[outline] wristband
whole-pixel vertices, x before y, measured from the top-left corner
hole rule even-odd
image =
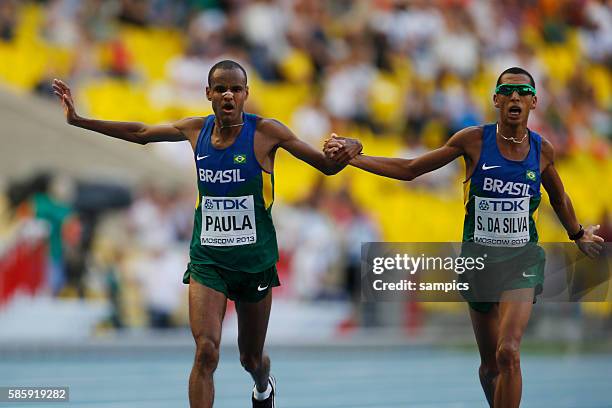
[[[582,225],[580,225],[580,227],[579,231],[574,234],[568,234],[569,239],[573,241],[574,241],[578,240],[582,238],[585,232]]]

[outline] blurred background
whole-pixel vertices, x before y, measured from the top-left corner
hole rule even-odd
[[[203,94],[209,68],[219,59],[236,59],[248,69],[250,94],[246,110],[284,122],[300,137],[318,148],[331,132],[362,139],[366,154],[412,157],[439,146],[461,127],[496,121],[491,97],[500,71],[519,65],[534,75],[538,92],[538,108],[531,112],[529,127],[550,139],[557,152],[556,165],[582,224],[601,224],[600,236],[612,240],[612,162],[611,158],[612,56],[612,13],[609,0],[516,0],[500,2],[481,0],[316,0],[82,0],[30,1],[0,0],[0,117],[2,137],[0,158],[0,340],[3,350],[18,350],[28,344],[68,345],[127,338],[145,342],[162,339],[190,346],[185,287],[180,281],[187,262],[196,191],[192,154],[188,142],[137,146],[67,126],[51,90],[52,78],[61,78],[71,86],[79,114],[102,119],[162,123],[212,112]],[[276,190],[274,214],[281,251],[279,271],[283,286],[276,291],[269,338],[270,344],[473,344],[465,304],[384,303],[360,305],[358,290],[360,243],[364,241],[457,241],[461,240],[463,163],[459,161],[409,183],[383,179],[350,168],[328,179],[284,152],[278,152],[275,172]],[[600,347],[611,350],[612,307],[609,302],[537,305],[526,340],[573,352]],[[541,207],[538,225],[542,241],[565,242],[568,238],[546,201]],[[230,304],[223,342],[235,343],[235,318]]]

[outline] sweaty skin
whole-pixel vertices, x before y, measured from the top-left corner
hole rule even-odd
[[[487,314],[470,309],[470,315],[481,359],[479,376],[484,393],[490,406],[496,408],[519,408],[522,392],[522,378],[520,366],[520,343],[531,314],[534,287],[504,291],[500,300]],[[483,126],[465,128],[452,136],[444,146],[413,159],[378,157],[359,155],[350,161],[350,165],[381,176],[402,180],[410,180],[439,168],[460,157],[464,158],[466,166],[466,182],[471,177],[479,160],[482,146]],[[529,138],[524,138],[527,131],[527,122],[530,110],[536,109],[537,100],[535,95],[520,96],[516,91],[509,95],[496,94],[493,98],[494,106],[499,110],[496,140],[501,155],[510,160],[523,161],[530,151]],[[554,148],[543,138],[540,159],[541,182],[549,196],[551,205],[568,234],[575,234],[580,228],[570,199],[554,166]],[[600,227],[588,226],[582,238],[574,242],[588,257],[595,257],[601,252],[603,239],[595,234]],[[324,151],[327,157],[333,158],[349,146],[352,139],[333,136],[325,142]],[[501,77],[501,83],[514,84],[527,84],[531,80],[527,75],[507,73]],[[512,108],[521,110],[519,114],[509,114]],[[514,144],[509,138],[523,142]]]
[[[101,133],[116,138],[144,145],[153,142],[189,141],[194,150],[197,142],[197,138],[204,123],[204,118],[198,117],[185,118],[171,124],[159,125],[150,125],[134,122],[117,122],[83,118],[76,114],[70,89],[62,80],[55,79],[52,85],[55,93],[61,100],[68,124]],[[291,130],[276,120],[261,118],[258,123],[254,139],[256,157],[266,171],[272,172],[276,149],[283,148],[297,158],[307,163],[327,175],[335,174],[345,167],[349,160],[361,151],[361,142],[353,141],[345,148],[343,156],[334,160],[328,158],[320,151],[299,139]],[[244,75],[237,69],[218,69],[213,73],[210,86],[206,87],[206,96],[211,103],[216,117],[212,141],[213,146],[220,149],[228,147],[233,143],[240,132],[241,126],[226,127],[241,123],[243,108],[249,92]]]
[[[189,286],[189,321],[196,347],[194,362],[189,380],[189,398],[191,407],[211,408],[214,400],[214,388],[213,375],[218,363],[222,323],[224,318],[227,300],[225,295],[191,279]],[[55,79],[52,85],[55,93],[60,99],[69,124],[123,140],[144,145],[153,142],[166,142],[189,141],[195,152],[198,136],[204,124],[204,117],[190,117],[170,124],[153,126],[135,122],[117,122],[83,118],[76,113],[70,89],[62,80]],[[285,126],[276,120],[260,118],[257,123],[254,138],[254,147],[256,159],[264,170],[272,173],[276,149],[281,148],[327,175],[335,174],[361,151],[361,143],[354,141],[345,141],[343,151],[331,159],[298,138]],[[215,122],[211,142],[215,148],[222,149],[233,145],[241,130],[244,106],[249,94],[245,73],[237,69],[217,69],[212,73],[210,85],[206,89],[206,97],[211,103],[215,116]],[[252,377],[259,392],[263,392],[267,389],[270,370],[270,359],[263,351],[272,301],[272,291],[258,303],[236,302],[236,309],[238,320],[238,342],[241,364]]]
[[[482,143],[482,126],[464,128],[455,134],[441,147],[413,159],[378,157],[358,155],[348,163],[353,166],[381,176],[408,181],[439,168],[462,156],[466,165],[466,181],[470,178],[479,159]],[[499,111],[499,132],[497,136],[497,144],[502,155],[511,160],[523,160],[528,154],[530,147],[527,137],[524,143],[513,143],[502,138],[500,134],[520,140],[526,134],[529,111],[535,109],[538,97],[531,95],[520,96],[517,91],[508,96],[497,94],[493,96],[494,105]],[[554,165],[554,148],[550,142],[542,137],[542,152],[540,160],[540,167],[542,184],[549,196],[551,205],[568,234],[577,233],[580,225],[576,217],[570,198],[566,192]],[[603,239],[595,234],[600,225],[586,227],[584,236],[576,242],[581,251],[591,258],[597,256],[602,248]],[[324,153],[332,159],[355,139],[333,136],[325,144]],[[514,84],[529,83],[529,78],[522,74],[505,74],[502,79],[502,83]],[[521,107],[521,114],[516,118],[510,117],[508,113],[511,107]]]

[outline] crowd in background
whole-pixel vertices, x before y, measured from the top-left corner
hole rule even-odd
[[[520,0],[497,2],[482,0],[333,0],[327,1],[289,0],[107,0],[40,0],[45,9],[41,35],[47,42],[74,51],[66,80],[76,83],[109,75],[141,83],[153,80],[137,69],[138,63],[117,30],[117,26],[162,27],[180,31],[182,51],[165,63],[165,87],[157,88],[162,96],[178,104],[202,100],[202,92],[210,66],[223,57],[236,59],[265,82],[307,83],[311,90],[311,100],[293,114],[293,127],[306,137],[318,140],[332,129],[343,129],[346,122],[367,126],[379,134],[392,132],[403,135],[413,143],[428,143],[426,136],[433,133],[433,145],[458,129],[490,119],[490,97],[497,74],[510,65],[519,65],[533,73],[541,105],[532,115],[531,126],[545,133],[561,151],[567,152],[577,147],[604,154],[608,147],[597,138],[611,138],[609,114],[611,80],[609,72],[612,56],[612,13],[608,2],[591,0]],[[0,5],[0,31],[2,41],[10,42],[17,31],[20,1],[4,0]],[[49,78],[44,76],[36,87],[49,96]],[[106,44],[106,55],[102,58],[94,56],[95,45]]]
[[[57,297],[95,297],[103,294],[112,304],[112,315],[107,323],[117,328],[148,323],[155,328],[169,328],[185,322],[182,312],[186,301],[186,285],[182,285],[180,272],[186,270],[193,223],[193,194],[189,188],[181,191],[147,182],[135,192],[113,184],[89,184],[46,172],[9,184],[6,193],[7,201],[2,220],[23,229],[40,222],[47,229],[48,247],[45,275],[44,292]],[[357,300],[361,249],[361,242],[376,241],[380,238],[376,225],[355,203],[347,189],[332,193],[324,189],[321,178],[313,192],[297,205],[277,204],[274,214],[282,259],[278,267],[283,286],[277,296],[299,300]],[[0,246],[0,257],[10,255]]]
[[[499,71],[516,64],[528,70],[535,77],[539,106],[530,116],[530,127],[544,134],[555,146],[560,157],[582,151],[600,159],[608,157],[612,130],[609,113],[612,99],[612,10],[607,0],[516,0],[499,2],[483,0],[252,0],[50,0],[33,2],[44,10],[39,35],[47,43],[70,52],[66,71],[50,66],[32,84],[31,91],[51,98],[50,78],[61,75],[78,89],[79,85],[111,78],[146,87],[148,99],[177,107],[201,103],[209,69],[219,59],[230,58],[243,63],[252,79],[269,84],[308,86],[308,97],[290,113],[290,128],[315,146],[332,131],[360,128],[382,138],[400,138],[404,146],[400,154],[410,158],[439,145],[458,129],[492,120],[491,96]],[[291,205],[281,202],[275,206],[280,244],[290,295],[303,299],[352,297],[359,271],[359,243],[383,238],[375,223],[352,198],[350,186],[331,193],[318,182],[310,195]],[[99,265],[104,265],[110,297],[117,300],[117,281],[138,286],[151,325],[158,327],[172,326],[172,316],[185,299],[178,272],[185,266],[193,212],[193,191],[164,191],[148,184],[120,205],[124,230],[137,252],[127,253],[115,246]],[[87,260],[71,255],[70,233],[60,233],[66,225],[81,236],[81,250],[88,255],[94,239],[82,232],[93,231],[92,212],[76,209],[74,200],[59,199],[38,189],[18,198],[13,207],[25,201],[35,209],[30,215],[49,219],[51,225],[50,276],[58,277],[58,267],[64,272],[50,284],[55,295],[71,282],[65,276],[84,277],[85,273],[69,272],[70,258],[78,264],[72,268],[87,268]],[[117,27],[141,29],[160,28],[179,37],[180,49],[163,63],[161,78],[149,78]],[[0,45],[17,41],[22,9],[28,2],[0,0]],[[444,189],[455,180],[459,168],[450,166],[419,182],[429,189]],[[117,301],[114,326],[122,326],[121,301]],[[261,108],[255,101],[248,109],[257,113]],[[82,294],[82,281],[74,284]]]

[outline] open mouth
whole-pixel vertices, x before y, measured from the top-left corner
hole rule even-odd
[[[522,110],[521,108],[517,106],[512,106],[514,107],[510,107],[508,111],[508,116],[512,118],[516,118],[520,117]]]
[[[234,106],[233,105],[228,103],[229,104],[223,104],[222,106],[222,110],[227,113],[229,113],[233,111],[234,110]]]

